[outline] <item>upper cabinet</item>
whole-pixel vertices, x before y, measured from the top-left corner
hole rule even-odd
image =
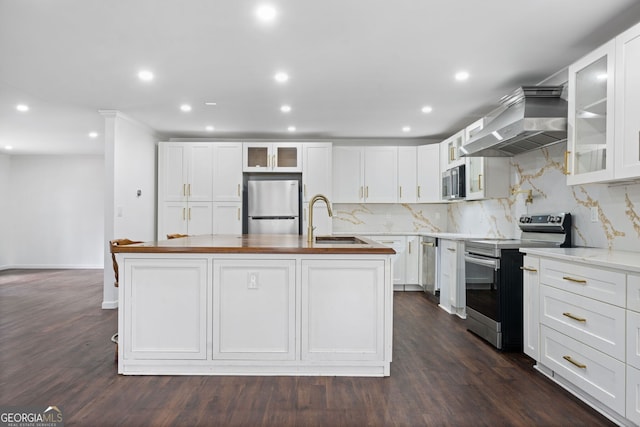
[[[243,160],[243,171],[248,172],[302,172],[302,148],[300,143],[261,143],[244,143]]]
[[[441,193],[440,150],[440,144],[431,144],[417,147],[417,192],[416,197],[418,203],[438,203],[442,202],[441,197]]]
[[[611,41],[581,59],[569,67],[569,81],[567,153],[567,183],[571,185],[605,181],[613,179],[614,109],[614,71],[615,41]]]
[[[303,198],[305,202],[310,201],[313,196],[317,194],[322,194],[326,196],[331,200],[332,196],[332,143],[305,143],[302,145],[303,153],[303,172],[302,176],[303,194]]]
[[[398,165],[397,169],[398,173],[398,202],[403,203],[416,203],[417,199],[417,168],[418,164],[417,157],[417,151],[418,147],[414,146],[398,146]]]
[[[443,171],[455,166],[459,166],[465,163],[465,159],[460,156],[460,147],[465,143],[465,131],[464,129],[441,142],[441,168]]]
[[[166,201],[212,201],[212,172],[213,146],[208,143],[180,143],[162,142],[159,145],[159,168],[162,172],[159,176],[159,182],[158,189],[161,200]]]
[[[213,201],[229,201],[242,202],[242,185],[243,181],[242,168],[242,162],[243,150],[242,143],[232,143],[218,143],[212,144],[213,148]]]
[[[571,185],[578,184],[635,179],[640,178],[640,90],[640,25],[639,23],[569,67],[569,120],[567,151],[567,183]]]
[[[333,198],[335,203],[392,203],[398,201],[398,147],[394,146],[335,146],[333,150]]]
[[[634,178],[640,177],[640,25],[636,25],[616,38],[615,103],[615,137],[616,141],[614,165],[614,176],[619,179]]]

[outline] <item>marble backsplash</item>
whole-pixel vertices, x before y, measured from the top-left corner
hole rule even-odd
[[[566,143],[561,143],[510,158],[510,185],[513,190],[532,190],[533,203],[525,203],[526,193],[496,199],[442,204],[335,204],[333,226],[334,232],[452,232],[470,234],[481,234],[493,237],[519,237],[520,232],[517,226],[517,220],[521,214],[530,214],[556,212],[570,212],[573,218],[573,237],[574,245],[634,251],[640,251],[640,183],[614,184],[596,184],[568,186],[563,172]]]

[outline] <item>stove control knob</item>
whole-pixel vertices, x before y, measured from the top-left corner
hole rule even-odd
[[[556,223],[561,223],[562,219],[562,217],[560,216],[556,216],[553,218],[553,222]]]
[[[526,217],[522,216],[519,218],[519,222],[521,223],[525,223],[526,221]]]

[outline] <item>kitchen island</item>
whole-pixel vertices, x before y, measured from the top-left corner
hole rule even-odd
[[[128,375],[302,375],[389,376],[392,353],[392,316],[393,312],[392,249],[365,238],[349,236],[319,236],[310,244],[305,237],[297,235],[203,235],[114,247],[119,267],[119,315],[118,319],[119,349],[118,373]]]

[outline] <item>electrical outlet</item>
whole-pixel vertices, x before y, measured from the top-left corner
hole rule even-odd
[[[249,289],[258,289],[258,284],[257,282],[258,278],[258,274],[256,273],[249,273],[248,288]]]
[[[599,218],[599,216],[598,207],[591,207],[590,214],[591,218],[591,222],[598,222]]]

